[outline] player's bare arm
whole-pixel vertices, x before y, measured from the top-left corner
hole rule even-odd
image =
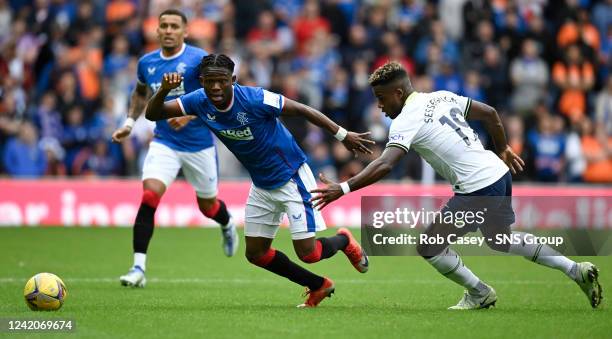
[[[332,202],[338,199],[343,195],[351,191],[355,191],[362,188],[370,185],[380,180],[389,174],[393,168],[406,153],[403,149],[397,147],[389,146],[384,151],[381,156],[373,161],[359,173],[341,185],[328,179],[323,174],[319,174],[320,180],[327,186],[310,191],[313,193],[319,193],[309,200],[314,202],[313,207],[322,209]],[[344,191],[342,185],[347,185]]]
[[[147,85],[139,82],[137,82],[136,86],[131,94],[130,104],[128,110],[128,118],[123,126],[114,131],[112,135],[112,141],[118,143],[122,142],[126,137],[130,135],[132,128],[133,124],[138,118],[141,114],[144,109],[149,92]]]
[[[523,160],[515,153],[507,143],[505,132],[500,118],[496,110],[492,107],[484,103],[473,100],[466,118],[470,120],[480,120],[484,123],[485,128],[493,140],[497,155],[505,162],[513,174],[523,171],[525,164]]]
[[[183,80],[183,76],[178,73],[174,72],[172,73],[164,73],[161,85],[159,89],[149,100],[147,104],[145,116],[148,120],[156,121],[176,117],[180,117],[184,116],[182,111],[176,99],[164,103],[165,98],[171,90],[178,87]]]
[[[282,115],[287,116],[296,116],[300,115],[306,118],[307,120],[321,128],[336,136],[336,138],[342,142],[347,149],[353,152],[357,151],[366,154],[371,154],[372,152],[368,147],[368,145],[373,145],[375,142],[367,138],[372,132],[359,133],[348,131],[335,123],[321,112],[313,108],[287,98],[285,98],[284,106],[282,111]]]

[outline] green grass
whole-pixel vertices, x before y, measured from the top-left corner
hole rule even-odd
[[[336,294],[322,303],[318,309],[301,310],[294,307],[302,301],[303,288],[247,263],[243,256],[243,243],[238,258],[223,257],[220,245],[220,232],[216,229],[157,229],[149,250],[147,277],[149,281],[145,289],[130,289],[119,286],[118,276],[125,273],[131,264],[131,229],[36,228],[0,229],[0,318],[62,317],[76,319],[76,331],[73,336],[90,338],[107,337],[119,338],[138,337],[178,338],[195,337],[219,338],[252,337],[356,338],[367,337],[432,337],[585,338],[609,337],[612,332],[612,314],[605,298],[601,309],[593,310],[577,286],[560,273],[516,257],[467,257],[463,260],[478,275],[496,288],[499,299],[496,308],[473,312],[455,312],[445,310],[460,298],[462,289],[440,276],[423,260],[417,257],[371,257],[371,269],[365,276],[357,273],[342,254],[309,267],[317,273],[331,277],[336,283]],[[66,282],[69,296],[63,308],[57,312],[36,313],[28,310],[21,292],[28,277],[45,271],[57,274]],[[603,287],[612,286],[612,260],[608,257],[588,258],[600,267]],[[274,246],[295,260],[287,230],[281,230]],[[48,338],[48,333],[30,335]],[[4,333],[0,336],[23,337]],[[322,234],[333,234],[333,229]]]

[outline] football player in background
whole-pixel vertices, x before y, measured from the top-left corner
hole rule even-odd
[[[172,119],[157,121],[153,140],[150,144],[143,166],[143,195],[133,228],[133,240],[134,260],[133,265],[127,274],[120,277],[121,284],[125,286],[145,287],[146,255],[147,249],[154,230],[154,217],[156,209],[165,191],[175,179],[181,168],[187,180],[196,191],[196,199],[200,210],[205,216],[214,220],[221,226],[223,242],[223,250],[226,256],[234,256],[238,247],[238,239],[235,226],[224,202],[216,198],[218,191],[218,174],[216,150],[211,133],[202,120],[191,117],[181,117]],[[184,43],[187,36],[187,18],[182,12],[174,9],[167,9],[160,14],[157,32],[161,48],[147,54],[140,58],[137,68],[137,83],[132,95],[125,125],[113,132],[112,140],[119,143],[129,136],[135,121],[144,110],[147,98],[161,87],[163,73],[176,72],[181,74],[183,80],[168,96],[170,100],[200,88],[198,66],[201,58],[207,54],[204,50]]]

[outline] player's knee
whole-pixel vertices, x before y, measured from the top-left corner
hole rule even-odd
[[[214,216],[218,211],[220,207],[220,201],[215,198],[208,198],[206,199],[202,198],[198,198],[198,206],[200,210],[205,216],[210,217]]]
[[[299,253],[298,252],[298,257],[302,262],[307,263],[314,263],[320,261],[321,257],[321,250],[317,251],[315,247],[307,254],[303,252]]]
[[[152,190],[145,189],[143,192],[142,199],[142,204],[148,205],[149,206],[153,208],[157,208],[161,199],[161,195],[158,193]]]
[[[248,250],[244,253],[246,258],[251,264],[262,267],[266,267],[274,258],[276,254],[275,249],[269,247],[266,251],[256,250]]]
[[[307,263],[314,263],[320,261],[321,257],[322,249],[322,245],[320,241],[312,239],[315,241],[309,242],[301,241],[298,245],[294,243],[294,249],[298,257],[302,262]]]

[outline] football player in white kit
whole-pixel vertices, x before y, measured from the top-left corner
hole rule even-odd
[[[472,210],[470,204],[476,201],[486,204],[494,222],[472,227],[458,228],[451,224],[445,224],[438,221],[428,226],[425,231],[429,236],[454,234],[461,236],[479,228],[492,249],[521,256],[538,263],[561,271],[578,284],[587,297],[593,309],[599,306],[602,298],[601,286],[598,281],[598,267],[588,262],[577,263],[544,244],[530,244],[525,240],[530,234],[512,231],[509,226],[515,221],[511,203],[511,172],[523,171],[524,161],[508,146],[501,121],[495,109],[483,103],[445,91],[421,93],[415,91],[406,72],[398,62],[389,62],[376,70],[369,79],[380,108],[392,119],[387,146],[383,154],[352,178],[340,184],[332,182],[320,175],[326,187],[310,191],[318,194],[311,199],[319,209],[323,208],[343,195],[372,184],[386,176],[411,147],[425,159],[440,175],[449,180],[455,194],[442,209],[451,211]],[[488,308],[496,303],[497,297],[494,289],[480,280],[471,270],[464,265],[459,255],[445,244],[439,245],[418,244],[417,250],[436,270],[456,283],[467,289],[458,304],[449,308],[458,310]],[[485,149],[465,120],[481,120],[494,142],[498,155]],[[523,240],[518,244],[499,244],[487,240],[494,234],[512,234]],[[486,197],[479,200],[473,197]]]

